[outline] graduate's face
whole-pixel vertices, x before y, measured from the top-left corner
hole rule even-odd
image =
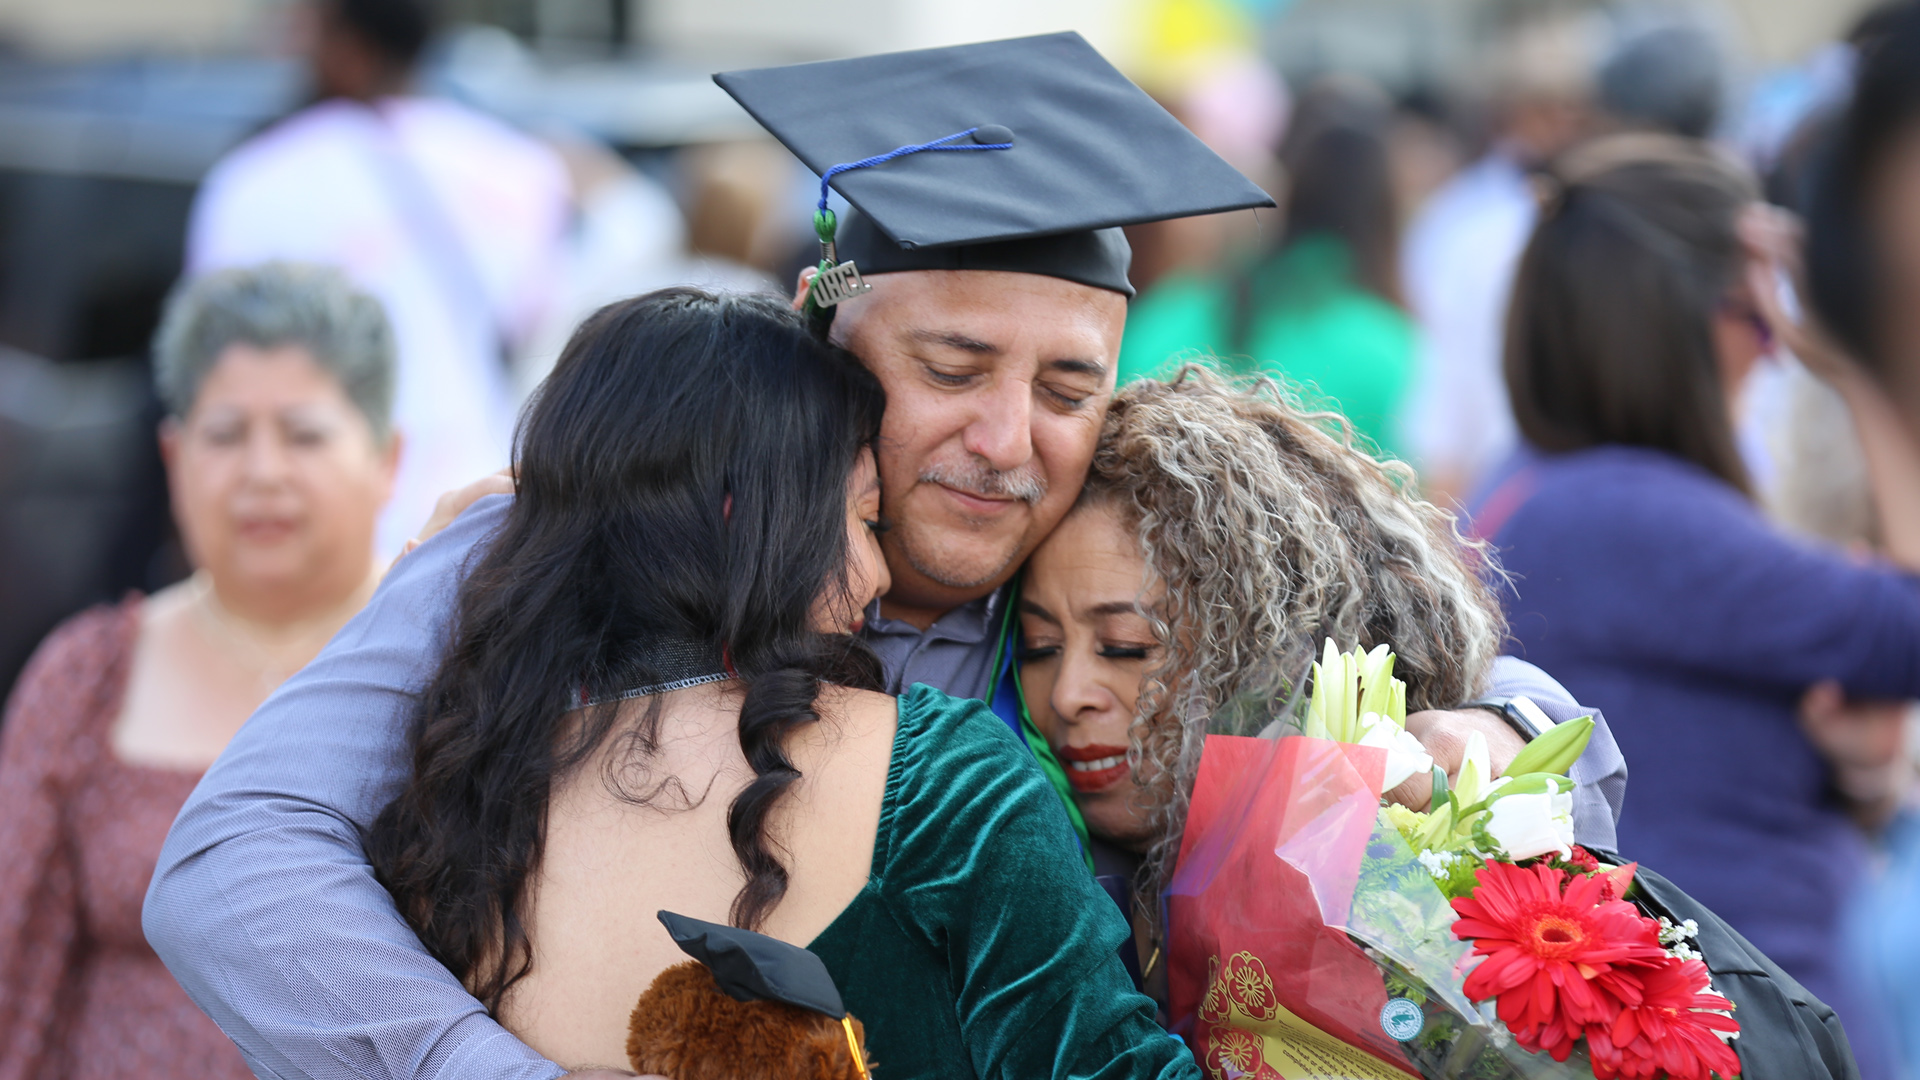
[[[921,621],[988,593],[1004,583],[1072,507],[1084,480],[1113,389],[1126,303],[1118,293],[1038,275],[991,271],[915,271],[874,276],[872,292],[841,307],[834,335],[878,376],[888,395],[878,458],[883,500],[893,527],[882,539],[894,582],[886,604],[897,616]]]
[[[1096,504],[1072,512],[1030,558],[1021,590],[1021,688],[1032,720],[1063,763],[1090,833],[1123,846],[1141,848],[1151,837],[1150,823],[1142,804],[1143,788],[1128,765],[1129,734],[1144,673],[1161,650],[1146,614],[1165,596],[1163,586],[1150,576],[1137,539],[1112,510]]]
[[[887,591],[891,578],[878,540],[882,527],[880,486],[874,456],[870,451],[863,451],[849,477],[847,493],[847,563],[844,592],[834,596],[823,596],[814,613],[814,624],[817,630],[832,633],[858,633],[863,627],[866,610],[873,600]]]

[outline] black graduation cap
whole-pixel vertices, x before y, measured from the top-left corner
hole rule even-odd
[[[839,229],[838,252],[866,273],[919,269],[993,269],[1044,274],[1132,295],[1127,273],[1131,253],[1118,226],[1275,204],[1269,195],[1219,157],[1075,33],[1065,33],[720,74],[714,80],[817,174],[880,156],[889,160],[833,174],[829,180],[858,212]]]
[[[839,1021],[847,1014],[834,981],[821,960],[809,951],[752,931],[699,920],[662,910],[656,914],[682,951],[709,967],[720,990],[739,1001],[772,1000],[816,1012]]]

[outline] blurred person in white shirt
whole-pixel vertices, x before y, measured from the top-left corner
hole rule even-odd
[[[435,27],[431,0],[309,0],[304,12],[314,101],[233,150],[208,175],[194,206],[188,241],[188,274],[280,258],[336,265],[385,303],[395,330],[399,363],[394,423],[408,438],[392,498],[379,524],[377,547],[390,556],[421,527],[440,494],[507,463],[514,403],[507,358],[523,347],[547,305],[569,212],[569,181],[559,157],[543,144],[454,102],[411,94],[415,66]]]
[[[1498,134],[1488,152],[1437,191],[1410,228],[1403,255],[1404,284],[1422,327],[1422,356],[1402,426],[1429,493],[1466,500],[1511,451],[1517,435],[1501,367],[1511,280],[1536,219],[1540,199],[1528,175],[1584,138],[1604,131],[1645,130],[1704,139],[1716,125],[1725,93],[1725,57],[1710,30],[1686,21],[1660,20],[1618,34],[1602,60],[1599,45],[1610,29],[1592,18],[1574,17],[1523,25],[1506,41],[1499,66]]]
[[[1587,134],[1591,125],[1593,27],[1579,20],[1558,19],[1521,25],[1500,45],[1493,105],[1496,133],[1486,154],[1442,185],[1413,219],[1403,244],[1402,271],[1405,294],[1420,325],[1420,356],[1402,420],[1402,436],[1413,455],[1429,498],[1465,499],[1484,470],[1498,463],[1512,446],[1515,431],[1500,366],[1507,302],[1515,267],[1534,223],[1538,203],[1527,174]]]

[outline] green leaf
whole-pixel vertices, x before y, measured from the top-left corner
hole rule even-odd
[[[1565,774],[1584,751],[1589,743],[1594,725],[1591,717],[1583,717],[1555,725],[1531,741],[1509,764],[1506,771],[1508,775],[1535,773]]]

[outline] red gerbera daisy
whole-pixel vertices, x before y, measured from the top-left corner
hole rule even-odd
[[[1737,1053],[1714,1032],[1738,1032],[1739,1024],[1723,1013],[1733,1007],[1726,998],[1706,992],[1710,977],[1702,961],[1667,958],[1666,962],[1640,972],[1644,998],[1639,1005],[1623,1007],[1611,1023],[1591,1024],[1586,1030],[1594,1073],[1601,1080],[1623,1077],[1632,1080],[1649,1080],[1663,1073],[1674,1080],[1707,1080],[1710,1072],[1729,1079],[1741,1072]]]
[[[1594,876],[1566,873],[1539,862],[1527,868],[1489,860],[1478,872],[1474,894],[1451,901],[1459,917],[1453,928],[1456,937],[1473,940],[1476,953],[1486,958],[1467,978],[1463,989],[1472,1000],[1498,999],[1498,1015],[1523,1047],[1565,1061],[1585,1026],[1612,1023],[1623,1007],[1641,1002],[1640,977],[1635,965],[1660,962],[1666,956],[1658,941],[1658,925],[1624,901],[1604,898],[1604,883]]]

